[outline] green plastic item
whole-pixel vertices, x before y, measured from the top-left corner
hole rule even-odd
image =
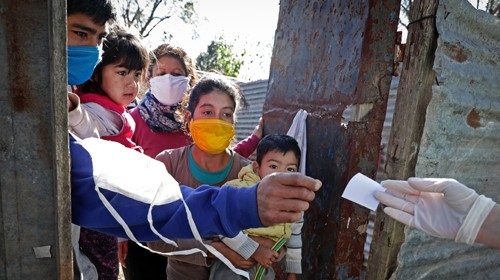
[[[271,249],[271,250],[276,251],[276,252],[280,250],[286,242],[287,239],[285,237],[281,237],[273,246]],[[254,278],[254,280],[261,280],[266,270],[266,268],[259,264],[257,270],[257,272]]]

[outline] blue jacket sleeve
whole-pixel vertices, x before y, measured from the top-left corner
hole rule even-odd
[[[242,229],[262,226],[258,216],[256,192],[257,187],[244,188],[200,186],[197,190],[181,185],[181,192],[192,214],[193,218],[202,237],[208,237],[216,235],[234,236]],[[78,225],[115,236],[128,238],[121,226],[112,216],[99,198],[95,188],[92,167],[92,159],[88,152],[76,141],[70,136],[71,165],[72,221]],[[159,240],[158,236],[151,231],[147,218],[149,204],[140,202],[123,195],[106,190],[100,190],[106,198],[125,221],[138,240],[143,241]],[[160,233],[170,239],[181,238],[192,238],[193,236],[189,226],[184,206],[181,199],[167,204],[158,205],[153,208],[153,219],[155,227]],[[149,176],[146,174],[138,174],[138,176]],[[130,158],[132,166],[134,159]]]

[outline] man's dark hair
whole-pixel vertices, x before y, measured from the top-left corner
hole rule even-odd
[[[89,16],[93,22],[100,25],[104,25],[108,21],[116,19],[116,15],[114,11],[113,6],[110,0],[67,0],[67,16],[80,13]]]
[[[263,158],[268,152],[273,151],[277,151],[281,152],[285,154],[290,151],[294,153],[299,163],[300,163],[301,153],[299,146],[297,142],[293,137],[283,134],[269,134],[262,138],[259,143],[257,148],[256,155],[256,160],[259,165],[261,164]]]

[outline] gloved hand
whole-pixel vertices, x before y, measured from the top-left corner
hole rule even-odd
[[[389,180],[383,181],[382,185],[386,188],[386,192],[379,192],[374,195],[380,202],[386,205],[384,212],[391,217],[403,223],[417,228],[433,236],[444,238],[453,239],[457,242],[473,244],[481,226],[495,204],[491,199],[481,195],[453,179],[417,178],[409,178],[408,181]]]

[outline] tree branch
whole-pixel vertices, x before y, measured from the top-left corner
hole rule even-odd
[[[159,5],[160,5],[162,1],[160,0],[155,0],[149,16],[145,23],[144,24],[141,28],[140,30],[140,34],[144,36],[145,35],[143,35],[149,25],[152,21],[154,17],[154,15]]]
[[[399,24],[400,24],[406,28],[408,31],[408,24],[405,24],[405,23],[400,20],[402,19],[399,19]]]
[[[165,20],[169,18],[170,18],[170,16],[167,16],[163,17],[156,17],[154,18],[159,20],[149,29],[150,30],[145,33],[147,34],[142,34],[143,38],[144,38],[148,37],[153,29],[159,24]]]

